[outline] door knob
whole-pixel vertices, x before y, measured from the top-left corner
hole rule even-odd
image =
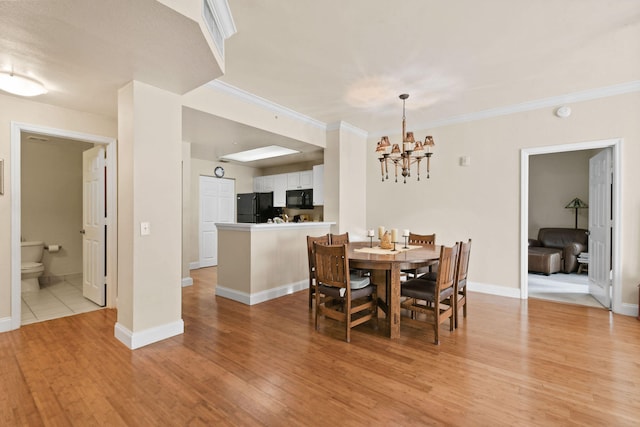
[[[85,230],[83,228],[81,231],[80,229],[80,234],[85,234]]]

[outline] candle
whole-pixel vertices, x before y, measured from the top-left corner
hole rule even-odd
[[[408,229],[404,229],[403,232],[403,237],[409,237],[409,233],[410,234]]]
[[[375,235],[374,233],[374,229],[369,229],[367,232],[367,236],[369,237],[373,237]]]
[[[379,226],[378,229],[378,233],[379,239],[383,239],[382,238],[385,232],[385,227],[383,226]]]
[[[391,238],[392,242],[397,242],[398,233],[398,229],[395,229],[395,228],[391,230]]]

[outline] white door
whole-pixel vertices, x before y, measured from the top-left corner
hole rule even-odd
[[[82,226],[83,240],[83,296],[104,307],[106,300],[105,245],[105,224],[106,220],[105,201],[105,150],[103,146],[98,146],[83,152],[83,222]]]
[[[612,159],[611,150],[607,148],[589,160],[589,166],[589,287],[589,291],[605,308],[611,308],[611,248],[612,214],[611,208],[612,194]]]
[[[230,179],[224,179],[205,176],[200,176],[200,222],[199,267],[217,266],[217,258],[218,234],[215,223],[230,223],[235,221],[235,181]]]

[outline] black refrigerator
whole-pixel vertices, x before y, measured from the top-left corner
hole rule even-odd
[[[273,192],[269,192],[267,193],[255,193],[237,194],[237,223],[264,223],[274,216],[273,199]]]

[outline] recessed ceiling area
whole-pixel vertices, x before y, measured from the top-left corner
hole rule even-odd
[[[273,158],[238,164],[256,168],[265,168],[298,163],[322,161],[325,151],[320,147],[230,120],[183,106],[183,141],[191,144],[191,157],[200,159],[218,161],[222,156],[232,153],[259,148],[270,145],[277,145],[299,151],[299,153]]]

